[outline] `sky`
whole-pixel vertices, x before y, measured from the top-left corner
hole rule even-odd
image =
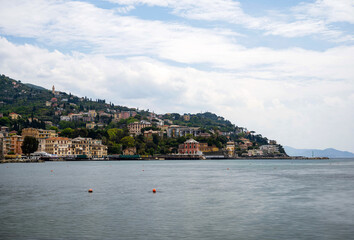
[[[53,85],[60,91],[70,92],[76,95],[102,99],[120,105],[153,111],[157,113],[197,113],[209,111],[224,117],[240,127],[244,127],[268,138],[277,140],[280,144],[297,148],[333,148],[354,152],[354,0],[316,0],[308,1],[286,0],[278,1],[264,0],[242,1],[222,0],[74,0],[0,0],[0,73],[15,79],[49,88]]]

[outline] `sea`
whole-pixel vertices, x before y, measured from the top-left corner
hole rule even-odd
[[[331,159],[327,160],[240,160],[116,161],[51,162],[39,163],[12,163],[0,164],[0,239],[175,239],[342,239],[354,239],[354,159]],[[92,188],[92,193],[87,192]]]

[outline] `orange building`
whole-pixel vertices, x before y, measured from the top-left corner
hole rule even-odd
[[[22,154],[22,150],[21,145],[22,147],[23,140],[22,136],[18,135],[13,135],[9,136],[5,136],[3,139],[3,154],[5,155],[10,153],[14,153],[16,155],[20,155]]]

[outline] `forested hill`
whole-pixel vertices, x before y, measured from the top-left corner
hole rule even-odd
[[[63,92],[57,92],[54,95],[51,90],[48,90],[42,87],[27,83],[25,84],[10,78],[4,75],[0,75],[0,113],[14,112],[24,117],[29,117],[33,116],[37,118],[50,121],[53,120],[54,112],[55,108],[61,108],[63,114],[78,111],[82,111],[85,109],[94,109],[98,111],[107,109],[107,107],[111,107],[117,110],[130,110],[129,108],[121,106],[113,106],[112,104],[108,104],[103,100],[99,99],[93,100],[86,97],[79,98],[79,97]],[[46,106],[46,102],[54,100],[55,97],[58,103],[56,107],[50,106]],[[62,107],[58,106],[62,104]]]
[[[147,110],[142,110],[116,105],[109,103],[102,99],[94,99],[75,96],[69,93],[48,90],[32,84],[25,84],[0,74],[0,126],[6,126],[20,134],[23,128],[31,127],[38,128],[54,129],[59,132],[60,136],[73,137],[81,136],[102,139],[104,144],[108,145],[109,153],[120,153],[127,145],[123,145],[121,137],[129,136],[128,123],[144,120],[152,122],[152,131],[175,125],[182,127],[197,127],[200,134],[194,138],[201,142],[208,142],[209,146],[214,145],[220,149],[226,146],[227,141],[232,140],[239,143],[246,144],[245,137],[251,144],[245,149],[237,149],[239,155],[247,153],[247,150],[257,149],[261,146],[269,143],[267,138],[234,124],[220,116],[209,112],[194,114],[187,113],[183,114],[174,113],[156,114]],[[137,148],[139,154],[167,153],[176,150],[178,146],[191,136],[184,136],[177,139],[155,139],[157,143],[152,143],[139,137],[142,135],[131,138]],[[116,139],[111,133],[118,132],[122,135]],[[12,113],[19,114],[18,118],[11,117]],[[280,152],[284,153],[283,148],[279,145]],[[91,112],[95,113],[94,117],[90,116]]]
[[[52,93],[52,90],[48,90],[42,87],[27,83],[23,83],[10,78],[4,75],[0,75],[0,113],[6,114],[13,112],[19,114],[24,118],[34,117],[44,121],[51,121],[58,124],[60,120],[60,116],[55,114],[60,110],[60,115],[66,115],[70,113],[77,113],[81,111],[93,110],[100,111],[137,111],[137,109],[116,105],[109,103],[102,99],[94,99],[86,97],[81,97],[75,96],[69,93],[61,92]],[[205,112],[207,113],[189,114],[190,119],[186,120],[183,116],[177,113],[164,114],[162,118],[171,120],[173,124],[177,124],[195,127],[200,127],[208,129],[212,129],[216,128],[222,131],[233,131],[235,127],[231,122],[213,113]],[[143,117],[149,116],[151,113],[140,109],[139,115]],[[46,106],[46,102],[53,101],[57,101],[57,104]]]

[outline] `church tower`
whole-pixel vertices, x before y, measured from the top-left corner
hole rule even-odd
[[[53,84],[52,89],[52,93],[55,94],[55,88]]]

